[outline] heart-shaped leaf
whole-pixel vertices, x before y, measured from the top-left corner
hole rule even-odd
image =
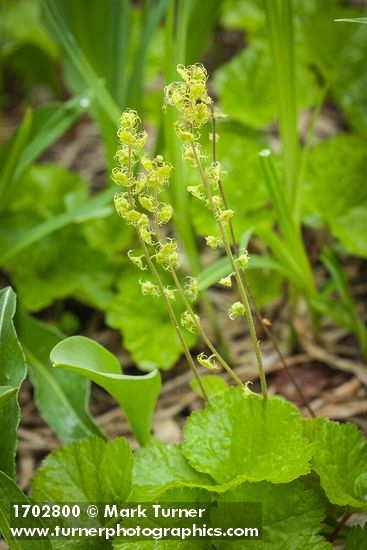
[[[50,357],[54,367],[62,367],[68,370],[82,374],[102,387],[115,398],[123,410],[132,429],[140,444],[145,445],[150,439],[151,421],[156,401],[159,394],[161,384],[159,372],[155,370],[145,375],[139,376],[125,375],[121,373],[121,366],[116,357],[98,343],[88,338],[81,336],[73,336],[62,341],[53,348]]]

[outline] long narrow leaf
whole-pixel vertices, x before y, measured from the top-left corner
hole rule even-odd
[[[97,435],[103,438],[105,437],[100,430],[92,420],[87,411],[90,389],[90,382],[84,377],[62,370],[57,370],[53,368],[49,358],[50,353],[54,346],[63,340],[64,336],[54,328],[31,317],[24,314],[18,314],[16,318],[16,327],[26,358],[32,383],[35,389],[35,401],[42,416],[56,434],[62,443],[67,444],[91,435]]]
[[[157,2],[153,3],[148,11],[147,19],[144,24],[142,34],[140,38],[139,46],[134,61],[134,66],[132,75],[129,82],[126,100],[126,105],[137,105],[142,88],[142,84],[144,73],[145,61],[148,47],[152,37],[160,22],[164,13],[165,4],[166,4],[165,0],[157,0]]]
[[[105,85],[98,76],[84,54],[75,38],[67,27],[55,3],[50,0],[40,0],[51,28],[66,52],[70,60],[84,82],[86,87],[91,89],[101,109],[103,109],[110,118],[113,123],[116,124],[120,115],[120,109],[107,90]]]
[[[14,172],[14,178],[18,179],[27,167],[64,133],[90,105],[91,101],[91,94],[87,92],[75,97],[64,103],[54,103],[40,109],[34,113],[29,139],[21,154],[18,164]]]
[[[17,337],[13,322],[16,306],[16,296],[12,289],[9,287],[0,291],[0,386],[10,386],[14,388],[19,388],[23,381],[26,375],[26,366],[23,353]],[[17,444],[17,430],[20,418],[20,411],[16,395],[14,394],[3,405],[0,411],[0,469],[13,478],[15,474],[15,466],[14,462]]]
[[[32,113],[29,109],[25,115],[20,126],[11,142],[4,152],[2,156],[5,157],[0,173],[0,211],[4,210],[7,199],[11,193],[14,182],[14,176],[22,153],[30,132],[32,121]]]

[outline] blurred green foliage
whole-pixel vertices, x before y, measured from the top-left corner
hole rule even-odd
[[[2,128],[18,126],[12,136],[3,140],[0,152],[0,259],[5,277],[15,286],[23,309],[38,312],[69,297],[104,312],[108,324],[122,332],[125,346],[141,369],[168,368],[177,361],[180,351],[165,313],[157,302],[141,297],[137,281],[122,254],[136,245],[131,232],[123,226],[111,207],[112,189],[109,184],[118,115],[126,107],[138,108],[149,126],[158,128],[150,147],[177,161],[179,155],[168,117],[165,123],[161,111],[163,81],[174,79],[175,64],[203,60],[213,76],[212,89],[228,118],[218,128],[220,136],[216,152],[227,173],[224,182],[228,203],[236,208],[235,229],[237,239],[250,228],[255,236],[249,245],[263,254],[262,263],[255,256],[249,278],[257,302],[262,306],[281,295],[285,279],[293,280],[281,258],[286,239],[278,241],[272,227],[280,221],[259,166],[258,151],[275,144],[275,166],[282,186],[287,168],[276,133],[278,122],[277,84],[263,0],[179,1],[175,11],[173,3],[161,0],[134,2],[127,0],[2,0],[0,55]],[[296,227],[302,222],[310,231],[329,230],[328,244],[341,262],[349,254],[367,257],[367,199],[363,175],[366,162],[367,110],[365,95],[367,72],[367,33],[364,26],[335,23],[336,18],[364,16],[363,10],[347,6],[340,0],[311,1],[293,3],[296,112],[303,117],[334,110],[337,129],[313,139],[302,131],[298,167],[300,214]],[[105,189],[50,161],[49,150],[59,138],[74,139],[70,128],[76,128],[88,113],[96,125],[105,150]],[[196,238],[212,233],[213,223],[205,210],[187,196],[185,186],[197,182],[197,175],[177,166],[170,196],[176,208],[175,227],[186,252],[187,264],[201,271]],[[326,306],[322,288],[317,310],[329,315],[331,311]],[[22,121],[21,112],[29,108]]]

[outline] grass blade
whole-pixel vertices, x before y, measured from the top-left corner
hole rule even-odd
[[[0,211],[4,210],[8,198],[11,194],[15,179],[15,175],[19,161],[28,138],[30,132],[32,121],[32,114],[31,110],[27,110],[20,126],[16,132],[13,138],[3,152],[2,156],[5,160],[0,172]]]
[[[300,186],[298,173],[300,149],[297,128],[297,102],[295,68],[293,25],[293,0],[265,0],[265,6],[271,53],[273,58],[274,72],[277,90],[280,132],[283,146],[284,172],[287,200],[294,219],[298,224],[300,204]]]
[[[63,48],[67,54],[74,67],[85,83],[85,86],[91,89],[101,109],[103,109],[110,118],[112,122],[116,125],[120,114],[120,109],[106,88],[105,85],[98,76],[84,54],[72,33],[70,32],[58,10],[56,4],[50,0],[40,0],[51,28]]]
[[[134,60],[134,68],[129,82],[126,100],[126,106],[134,105],[135,106],[138,104],[141,94],[147,50],[152,37],[158,26],[163,16],[166,3],[165,0],[159,0],[156,2],[151,3],[147,11],[146,20],[143,27],[143,31],[140,37],[139,47]]]

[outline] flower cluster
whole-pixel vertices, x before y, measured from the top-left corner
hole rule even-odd
[[[159,197],[164,188],[169,185],[169,181],[172,170],[172,165],[164,160],[161,154],[152,159],[144,153],[144,146],[148,135],[139,129],[140,125],[140,118],[135,111],[128,109],[122,115],[119,121],[118,132],[119,145],[115,158],[118,166],[113,170],[113,180],[123,189],[114,196],[115,207],[118,213],[128,224],[134,226],[142,242],[154,248],[150,258],[168,271],[172,269],[177,270],[180,266],[180,261],[177,243],[174,239],[161,237],[160,226],[167,224],[171,220],[173,213],[173,209],[170,203],[160,201]],[[192,277],[187,277],[184,291],[188,301],[195,302],[199,293],[197,280]],[[146,254],[139,254],[133,250],[129,250],[127,255],[131,262],[142,271],[148,270]],[[143,295],[157,297],[162,294],[158,286],[150,281],[141,279],[140,284]],[[195,324],[194,319],[184,315],[182,324],[189,330],[194,330]],[[166,286],[163,290],[166,298],[170,300],[175,300],[176,290]]]
[[[217,370],[220,368],[216,360],[215,359],[215,355],[212,355],[208,357],[205,353],[200,353],[197,357],[198,363],[202,366],[209,369],[210,370]]]
[[[160,201],[160,194],[168,184],[172,170],[172,165],[164,160],[162,156],[158,155],[152,159],[144,153],[144,148],[147,138],[146,132],[140,130],[140,119],[135,110],[127,109],[120,118],[117,132],[119,143],[115,158],[118,165],[113,169],[112,177],[116,184],[122,187],[122,191],[115,194],[114,201],[117,212],[124,219],[127,224],[134,226],[140,238],[142,246],[147,245],[155,248],[151,258],[166,269],[172,268],[176,269],[180,266],[177,244],[173,239],[162,239],[159,227],[166,224],[172,219],[173,209],[169,203]],[[161,293],[157,285],[145,280],[140,280],[141,288],[143,295],[159,296]],[[134,265],[143,271],[147,269],[145,254],[141,255],[130,249],[128,256]],[[163,290],[167,298],[171,300],[175,299],[175,291],[168,287]]]
[[[165,98],[164,109],[169,105],[175,107],[179,113],[179,117],[175,124],[176,134],[182,142],[182,157],[184,162],[190,166],[200,170],[202,177],[202,182],[198,185],[188,185],[188,192],[201,201],[212,211],[215,218],[222,226],[228,226],[233,216],[234,212],[225,205],[219,189],[221,180],[225,174],[222,164],[214,159],[207,165],[208,155],[199,142],[200,136],[199,129],[208,122],[210,116],[215,119],[225,116],[215,108],[212,100],[207,91],[207,71],[200,63],[186,67],[178,65],[177,70],[182,80],[170,83],[165,89]],[[212,248],[217,248],[223,246],[223,240],[221,236],[209,235],[206,239],[207,245]],[[218,141],[218,134],[211,135],[212,141]]]
[[[209,111],[208,106],[212,104],[212,100],[207,93],[206,82],[208,77],[207,72],[203,65],[198,64],[187,67],[180,65],[177,66],[177,70],[182,80],[168,85],[165,89],[165,105],[172,105],[179,111],[181,116],[175,124],[175,130],[179,138],[185,142],[194,142],[198,137],[196,129],[201,127],[208,121],[209,115]]]

